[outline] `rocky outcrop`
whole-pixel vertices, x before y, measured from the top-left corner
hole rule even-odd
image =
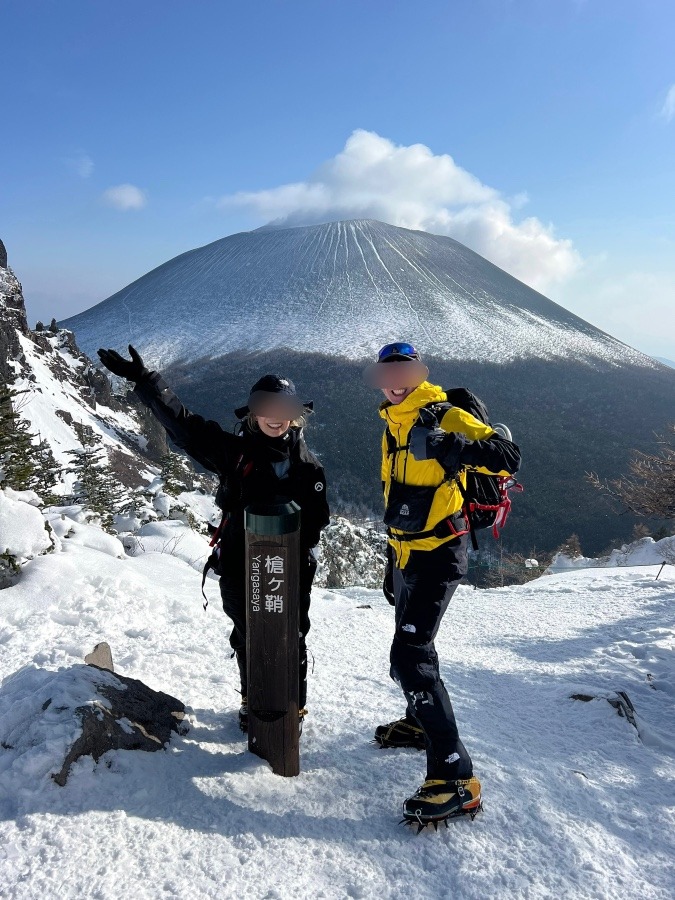
[[[28,335],[29,333],[21,284],[10,269],[0,265],[0,380],[11,381],[14,375],[15,369],[12,363],[16,361],[21,362],[23,356],[17,333]]]
[[[54,781],[61,786],[65,786],[72,763],[84,756],[91,756],[96,763],[107,751],[120,749],[132,750],[155,751],[167,745],[173,732],[184,734],[188,731],[184,704],[170,695],[152,690],[141,681],[108,672],[106,678],[95,684],[95,693],[89,703],[76,708],[70,713],[80,719],[83,732],[70,749],[59,772],[52,774]],[[104,673],[108,670],[95,668]]]
[[[74,762],[88,755],[96,762],[108,751],[119,749],[153,751],[166,747],[173,734],[186,734],[189,728],[184,704],[172,696],[150,688],[142,682],[93,665],[75,665],[52,671],[29,665],[4,679],[0,692],[0,793],[16,779],[29,774],[31,778],[52,778],[58,785],[65,786]]]
[[[318,586],[329,588],[339,588],[359,585],[376,589],[382,585],[386,558],[387,536],[371,527],[355,525],[341,517],[331,517],[331,522],[322,533],[319,548],[319,564],[315,581]]]

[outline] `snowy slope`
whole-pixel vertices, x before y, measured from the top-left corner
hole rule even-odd
[[[413,751],[379,751],[368,743],[375,725],[401,713],[401,698],[387,671],[393,612],[376,590],[313,591],[310,645],[316,661],[309,688],[309,714],[301,743],[301,775],[288,779],[273,775],[267,765],[249,752],[236,724],[236,675],[214,581],[207,585],[213,601],[205,613],[200,606],[199,575],[179,556],[152,551],[125,559],[81,536],[26,564],[21,582],[0,594],[0,741],[5,724],[60,667],[74,667],[102,639],[111,643],[117,670],[176,696],[193,707],[194,728],[163,753],[115,752],[95,766],[87,757],[76,764],[64,789],[48,778],[60,761],[58,741],[22,744],[20,749],[0,749],[0,894],[10,900],[40,897],[87,898],[335,898],[626,898],[665,900],[675,895],[675,716],[674,568],[668,565],[656,581],[657,566],[568,572],[541,578],[523,587],[481,591],[460,587],[437,639],[443,674],[484,789],[484,814],[420,836],[398,825],[401,802],[423,778],[423,756]],[[638,731],[603,698],[620,690],[628,693],[636,709]],[[574,693],[598,697],[588,703],[570,699]]]
[[[369,355],[386,341],[405,337],[419,344],[427,354],[452,359],[591,358],[650,367],[654,361],[599,331],[450,238],[365,220],[239,233],[175,257],[101,303],[62,323],[75,332],[80,346],[94,359],[97,347],[136,345],[152,365],[166,367],[176,361],[218,356],[237,350],[253,351],[283,348],[304,352],[320,352],[355,360]]]
[[[58,336],[50,339],[55,346],[54,354],[45,354],[27,337],[18,335],[24,355],[23,367],[17,367],[18,373],[14,388],[24,392],[20,401],[21,416],[29,422],[31,432],[45,438],[51,447],[57,462],[65,468],[73,462],[67,453],[81,446],[73,427],[73,422],[90,428],[102,441],[107,453],[113,452],[125,458],[128,466],[136,471],[139,477],[149,483],[154,476],[150,462],[141,458],[122,442],[123,435],[127,442],[143,442],[138,418],[127,411],[109,407],[83,396],[81,372],[91,365],[90,361],[74,356],[64,347],[58,347]],[[73,475],[64,471],[62,491],[66,493],[72,488]],[[54,366],[59,368],[59,377],[55,377]]]

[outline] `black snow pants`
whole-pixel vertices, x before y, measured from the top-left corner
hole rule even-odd
[[[391,676],[403,689],[408,705],[408,714],[417,720],[424,731],[427,756],[427,779],[464,779],[473,776],[472,761],[459,736],[452,704],[439,673],[439,663],[434,641],[447,606],[459,583],[467,571],[467,537],[463,536],[429,551],[412,551],[405,569],[393,568],[396,628],[390,654]]]
[[[247,696],[246,620],[246,595],[245,570],[243,566],[233,571],[229,571],[220,577],[220,590],[224,611],[232,621],[233,626],[230,638],[230,644],[236,655],[239,670],[242,696]],[[311,550],[301,554],[298,607],[299,615],[299,709],[305,708],[307,699],[307,652],[305,638],[310,629],[309,611],[312,585],[317,566],[316,560]]]

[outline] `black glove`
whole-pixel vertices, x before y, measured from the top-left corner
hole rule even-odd
[[[390,545],[387,545],[386,557],[386,564],[382,588],[383,594],[388,603],[393,606],[395,605],[395,598],[393,584],[393,564],[392,551]]]
[[[128,348],[131,356],[131,361],[127,360],[113,349],[98,349],[98,355],[103,365],[114,374],[136,383],[140,381],[149,374],[144,365],[141,357],[131,344]]]
[[[409,441],[409,449],[412,456],[418,460],[426,460],[433,459],[439,462],[449,476],[454,477],[462,467],[462,453],[467,444],[471,443],[465,436],[451,432],[446,432],[439,428],[430,428],[415,425],[411,430]]]
[[[411,429],[409,437],[409,450],[412,456],[418,460],[422,460],[435,459],[440,444],[447,433],[440,428],[429,428],[422,425],[416,425]]]

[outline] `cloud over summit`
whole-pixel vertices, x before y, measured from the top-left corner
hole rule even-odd
[[[436,155],[423,144],[400,146],[373,132],[356,129],[348,139],[343,150],[316,170],[307,180],[256,192],[241,192],[221,198],[218,206],[246,208],[259,218],[289,225],[305,225],[340,219],[359,218],[379,219],[397,226],[451,236],[534,288],[543,291],[552,285],[563,281],[579,267],[581,260],[570,241],[556,237],[552,228],[533,216],[515,222],[514,213],[522,204],[522,197],[510,201],[457,164],[449,154]]]

